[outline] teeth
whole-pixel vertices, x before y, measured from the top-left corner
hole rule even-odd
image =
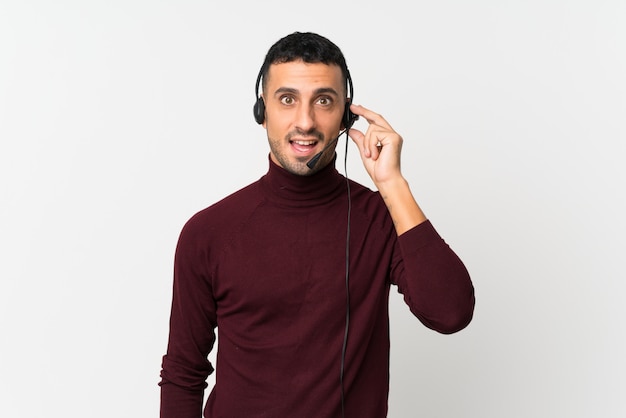
[[[299,145],[301,145],[306,146],[315,144],[315,141],[292,141],[295,143]]]

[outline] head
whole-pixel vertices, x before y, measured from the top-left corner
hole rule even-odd
[[[354,116],[349,110],[352,94],[352,84],[344,56],[338,47],[327,39],[317,34],[295,32],[281,39],[270,48],[259,73],[255,90],[257,98],[254,108],[255,119],[266,128],[270,147],[270,155],[273,161],[290,172],[300,175],[309,175],[324,167],[334,159],[335,140],[343,129],[348,129],[354,121]],[[331,145],[324,153],[314,169],[309,169],[305,163],[329,144]],[[260,85],[263,91],[259,95]]]

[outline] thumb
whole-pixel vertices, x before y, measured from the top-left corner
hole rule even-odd
[[[363,148],[363,144],[365,136],[362,132],[356,129],[352,128],[348,131],[349,138],[350,137],[354,143],[358,146],[359,150],[361,150],[361,152]]]

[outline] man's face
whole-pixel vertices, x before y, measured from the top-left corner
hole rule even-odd
[[[306,163],[339,135],[345,104],[345,88],[341,71],[338,66],[321,63],[306,63],[302,61],[295,61],[287,63],[272,64],[267,75],[264,93],[266,116],[263,125],[266,128],[271,152],[271,159],[277,164],[293,174],[302,175],[309,175],[327,165],[334,157],[334,146],[325,151],[314,170],[307,168]]]

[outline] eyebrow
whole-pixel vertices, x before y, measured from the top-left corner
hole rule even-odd
[[[314,90],[313,94],[315,95],[326,94],[330,94],[338,97],[339,96],[338,92],[334,89],[329,87],[323,87],[315,90]],[[294,88],[286,87],[279,87],[274,93],[274,95],[276,95],[284,93],[299,94],[299,90],[298,90]]]

